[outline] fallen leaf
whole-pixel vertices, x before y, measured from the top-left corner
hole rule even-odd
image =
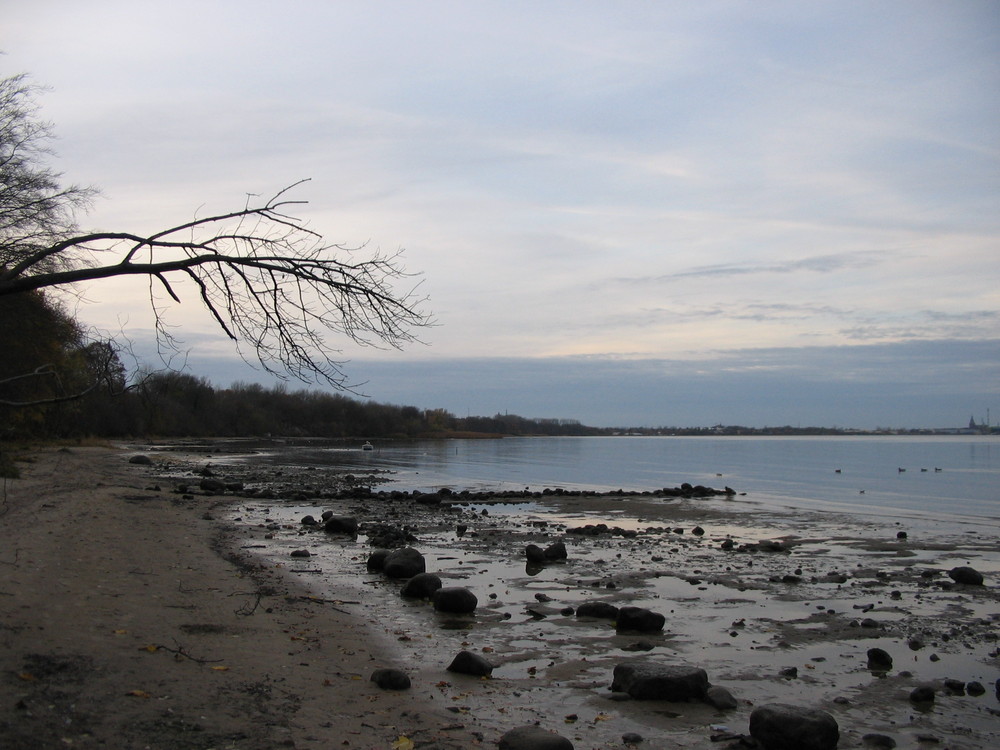
[[[141,690],[135,690],[129,691],[126,695],[145,699],[149,699],[151,696],[148,692]]]
[[[393,750],[412,750],[415,746],[413,741],[408,737],[401,735],[391,746]]]
[[[124,629],[117,629],[112,632],[116,635],[124,635],[128,633],[128,631]]]
[[[227,666],[212,666],[211,669],[215,671],[228,671],[230,668]]]
[[[594,722],[603,721],[607,721],[613,719],[612,715],[604,714],[605,713],[600,713],[595,716],[593,720]]]
[[[32,674],[27,672],[23,672],[18,674],[19,679],[26,681],[37,681],[38,678]]]
[[[158,651],[160,647],[154,644],[151,644],[144,647],[140,650],[144,650],[150,653],[154,653]]]

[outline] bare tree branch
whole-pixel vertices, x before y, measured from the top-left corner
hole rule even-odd
[[[183,300],[174,279],[187,278],[194,282],[203,305],[230,339],[251,346],[260,364],[271,374],[292,376],[307,382],[322,381],[339,388],[349,388],[340,363],[331,360],[326,334],[340,335],[363,345],[398,347],[417,340],[415,331],[431,322],[419,308],[424,301],[412,289],[399,293],[393,285],[410,277],[401,266],[400,255],[324,243],[319,235],[287,212],[291,207],[304,205],[303,201],[289,199],[286,194],[300,182],[255,205],[248,202],[242,210],[192,220],[144,237],[130,233],[98,232],[63,238],[23,256],[18,262],[0,270],[0,296],[134,274],[156,279],[176,304]],[[50,261],[64,253],[86,254],[95,262],[53,268]],[[162,311],[151,298],[158,331],[162,336]]]

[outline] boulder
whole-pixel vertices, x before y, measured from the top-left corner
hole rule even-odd
[[[354,537],[358,536],[359,524],[357,518],[352,516],[340,515],[333,515],[325,520],[324,529],[327,533],[340,534],[345,534]]]
[[[468,614],[474,612],[478,604],[478,599],[471,590],[461,587],[449,587],[447,588],[440,588],[433,593],[432,598],[435,610],[442,612],[456,614]]]
[[[887,671],[891,669],[893,665],[893,660],[890,654],[880,648],[870,648],[867,652],[867,663],[869,669],[877,671]]]
[[[130,464],[145,465],[152,465],[153,461],[147,456],[142,454],[138,454],[130,457],[128,461]]]
[[[550,731],[537,726],[522,726],[510,730],[501,737],[498,744],[499,750],[573,750],[573,744],[569,739]]]
[[[387,549],[379,549],[372,552],[369,556],[366,563],[366,567],[369,572],[380,572],[384,569],[385,560],[391,551]]]
[[[205,477],[200,480],[199,484],[199,488],[203,491],[211,494],[224,492],[226,486],[224,482],[210,477]]]
[[[634,631],[647,633],[661,631],[665,623],[665,616],[642,607],[626,606],[619,609],[616,621],[616,631]]]
[[[440,577],[432,573],[425,573],[418,574],[409,579],[400,592],[402,597],[411,598],[417,598],[430,599],[443,585]]]
[[[526,545],[525,552],[526,558],[529,563],[534,563],[539,564],[544,563],[548,560],[545,555],[545,551],[537,545],[533,544]]]
[[[382,570],[385,575],[391,578],[410,578],[426,571],[426,565],[423,555],[417,550],[411,547],[405,547],[390,552],[386,555]]]
[[[409,677],[401,670],[389,668],[385,668],[375,670],[369,679],[377,684],[380,688],[388,690],[405,690],[410,688],[411,684]]]
[[[488,676],[492,673],[493,665],[482,656],[475,653],[463,650],[457,654],[447,668],[448,671],[475,676]]]
[[[932,686],[918,686],[911,691],[909,695],[909,700],[914,703],[923,704],[933,703],[935,699],[935,692]]]
[[[568,555],[566,545],[561,541],[553,543],[544,549],[543,554],[546,561],[563,560],[567,559]]]
[[[962,566],[951,569],[948,573],[949,577],[957,583],[968,585],[983,585],[984,581],[984,577],[980,572],[969,566]]]
[[[631,661],[615,665],[611,690],[615,692],[623,692],[638,700],[663,700],[676,702],[705,699],[709,684],[707,673],[702,669],[686,665],[667,665],[645,661]]]
[[[588,617],[615,620],[619,614],[619,607],[605,602],[594,601],[581,604],[576,610],[576,617]]]
[[[768,704],[756,708],[751,714],[749,721],[749,731],[751,736],[767,750],[836,750],[839,740],[839,726],[834,717],[825,711],[784,704]]]
[[[704,698],[704,702],[719,710],[732,710],[738,707],[737,701],[730,691],[723,687],[719,686],[710,686],[707,690]]]

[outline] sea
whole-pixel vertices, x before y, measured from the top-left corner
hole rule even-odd
[[[1000,436],[934,436],[846,435],[842,436],[727,436],[723,437],[639,436],[591,437],[511,437],[499,439],[399,440],[373,441],[374,450],[362,450],[362,442],[296,441],[274,443],[254,454],[253,461],[290,466],[319,466],[372,475],[374,489],[432,492],[444,487],[457,491],[543,490],[549,488],[644,491],[690,483],[722,489],[728,487],[766,505],[880,515],[917,515],[1000,524]]]

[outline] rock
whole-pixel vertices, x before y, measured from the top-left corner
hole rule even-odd
[[[553,543],[544,549],[543,554],[546,561],[564,560],[567,559],[568,555],[566,545],[561,541]]]
[[[448,671],[476,676],[487,676],[491,674],[493,669],[493,665],[479,654],[467,651],[460,651],[454,658],[447,668]]]
[[[784,552],[788,551],[788,547],[780,541],[772,540],[760,540],[757,545],[757,550],[768,552]]]
[[[448,588],[440,588],[434,592],[432,597],[435,610],[442,612],[456,614],[468,614],[474,612],[478,604],[478,599],[471,590],[461,587],[450,587]]]
[[[737,708],[738,704],[735,698],[726,688],[719,686],[710,686],[707,690],[704,699],[706,703],[719,710],[732,710]]]
[[[749,721],[749,734],[768,750],[835,750],[839,740],[839,727],[833,716],[825,711],[794,706],[786,704],[768,704],[757,708],[752,712]]]
[[[386,555],[382,570],[385,575],[391,578],[410,578],[426,571],[426,565],[423,555],[417,550],[411,547],[405,547],[390,552]]]
[[[663,700],[675,702],[705,699],[709,685],[707,673],[702,669],[685,665],[667,665],[644,661],[632,661],[615,665],[611,690],[615,692],[624,692],[633,698],[639,700]]]
[[[965,683],[960,680],[950,678],[944,680],[943,684],[945,688],[950,694],[957,695],[965,695]]]
[[[377,548],[396,549],[416,542],[417,538],[407,529],[384,524],[366,525],[365,532],[368,536],[370,545]]]
[[[986,691],[985,687],[979,681],[972,681],[966,684],[965,688],[969,695],[974,696],[978,696],[983,695]]]
[[[648,641],[641,640],[622,646],[622,650],[634,652],[645,651],[652,651],[656,646]]]
[[[291,552],[290,556],[294,558],[307,558],[311,557],[311,553],[306,549],[298,549]]]
[[[658,632],[664,628],[665,618],[662,614],[656,613],[644,608],[628,606],[619,609],[616,621],[616,631]]]
[[[887,671],[891,669],[893,665],[893,660],[890,654],[881,648],[870,648],[867,652],[867,663],[869,669],[879,671]]]
[[[432,598],[435,592],[442,588],[443,585],[440,577],[434,574],[425,572],[417,575],[409,579],[400,592],[402,597],[413,598],[421,598],[428,599]]]
[[[390,554],[391,550],[385,549],[379,549],[372,552],[369,556],[366,563],[366,567],[369,572],[380,572],[383,570],[386,558]]]
[[[586,602],[577,607],[576,612],[576,617],[588,617],[614,620],[618,617],[619,611],[618,607],[605,602]]]
[[[138,454],[129,458],[128,461],[130,464],[145,465],[152,465],[153,461],[147,455]]]
[[[310,515],[306,515],[300,521],[301,525],[310,526],[314,526],[318,524],[314,516]]]
[[[935,693],[933,688],[929,686],[919,686],[911,691],[909,695],[909,700],[913,703],[933,703],[935,699]]]
[[[411,684],[409,677],[401,670],[389,668],[376,669],[372,674],[370,680],[376,683],[380,688],[388,690],[405,690],[410,688]]]
[[[501,737],[498,744],[499,750],[573,750],[573,745],[571,741],[564,737],[555,733],[536,726],[522,726],[510,730]]]
[[[967,566],[961,566],[951,569],[948,573],[949,577],[957,583],[968,585],[983,585],[984,581],[983,575],[978,571],[971,567]]]
[[[225,483],[219,480],[208,477],[206,477],[200,480],[199,485],[200,489],[208,493],[220,493],[225,491]]]
[[[525,554],[528,562],[538,564],[543,563],[547,561],[544,550],[536,544],[528,544],[525,549]]]
[[[627,745],[637,745],[643,742],[644,740],[643,736],[633,732],[628,732],[623,734],[621,738],[623,743]]]
[[[358,536],[359,524],[357,518],[352,516],[338,515],[331,515],[325,522],[324,529],[327,533],[344,534],[354,537]]]

